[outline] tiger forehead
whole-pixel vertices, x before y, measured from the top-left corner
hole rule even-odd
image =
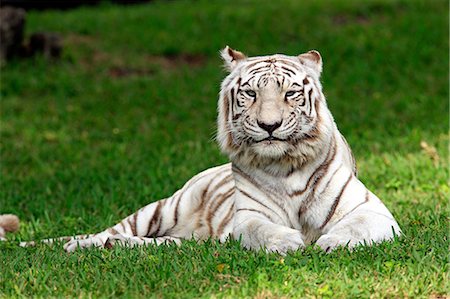
[[[241,73],[244,77],[247,76],[254,77],[280,75],[290,77],[295,77],[305,72],[301,65],[297,64],[293,62],[282,59],[271,58],[269,59],[263,60],[256,62],[250,63],[243,68]]]
[[[272,81],[278,85],[278,88],[285,88],[289,85],[296,82],[300,83],[306,75],[306,73],[300,65],[296,65],[295,62],[287,61],[288,60],[274,57],[271,57],[266,59],[262,59],[249,65],[242,70],[241,75],[237,83],[240,87],[244,87],[246,85],[252,86],[260,88],[268,85]]]
[[[248,71],[249,70],[254,67],[259,67],[263,65],[270,66],[270,65],[279,66],[284,65],[293,67],[298,70],[303,70],[303,68],[301,64],[297,59],[293,59],[293,57],[282,55],[277,54],[272,56],[252,57],[248,58],[245,67]]]

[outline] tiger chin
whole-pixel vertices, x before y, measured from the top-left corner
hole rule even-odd
[[[99,233],[43,240],[49,244],[57,240],[66,240],[65,249],[68,253],[80,248],[97,247],[158,245],[170,242],[180,243],[184,239],[202,240],[212,238],[224,242],[231,237],[240,240],[244,248],[285,254],[289,251],[297,251],[310,244],[316,244],[328,252],[340,246],[354,247],[360,244],[369,245],[393,238],[401,233],[399,225],[383,203],[358,180],[354,158],[347,143],[337,128],[326,102],[319,79],[322,71],[322,58],[316,50],[296,56],[276,55],[253,57],[247,57],[242,53],[227,47],[220,52],[228,74],[222,83],[218,106],[218,128],[217,139],[222,151],[229,156],[231,163],[208,169],[196,175],[172,196],[147,205],[115,225]],[[34,242],[22,242],[22,246],[34,245]]]

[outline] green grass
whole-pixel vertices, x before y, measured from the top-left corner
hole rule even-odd
[[[402,227],[404,235],[400,240],[350,252],[343,249],[327,255],[312,247],[285,257],[245,251],[235,241],[226,244],[185,242],[179,247],[153,247],[132,249],[94,250],[66,254],[61,247],[20,248],[12,243],[0,243],[0,297],[201,297],[320,297],[341,298],[394,297],[427,298],[450,294],[448,279],[448,105],[448,3],[444,1],[394,1],[381,0],[359,1],[290,1],[220,1],[175,1],[123,7],[108,5],[64,11],[28,12],[27,32],[52,31],[61,33],[66,42],[62,60],[48,63],[44,58],[12,61],[1,69],[0,151],[1,155],[0,212],[18,214],[22,221],[20,233],[8,236],[15,241],[99,231],[113,224],[147,203],[169,195],[200,170],[225,162],[214,141],[217,96],[221,79],[225,76],[217,51],[227,44],[251,55],[282,53],[294,55],[318,48],[324,59],[323,87],[330,107],[341,131],[354,149],[362,181],[385,202]],[[436,155],[421,149],[421,140],[436,148]]]

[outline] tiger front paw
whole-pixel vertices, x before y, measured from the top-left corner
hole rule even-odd
[[[104,244],[103,240],[99,237],[95,236],[91,237],[89,237],[85,239],[75,239],[71,240],[65,244],[64,245],[64,250],[68,252],[73,252],[78,249],[84,249],[92,247],[99,247],[103,248]]]
[[[326,252],[328,253],[340,246],[343,247],[353,248],[360,243],[356,240],[347,238],[342,236],[330,234],[324,234],[326,235],[322,235],[316,242],[316,246],[317,245]]]
[[[285,232],[276,234],[267,240],[265,247],[266,252],[274,252],[278,253],[282,255],[286,255],[290,251],[296,251],[300,249],[305,247],[300,231],[290,230],[289,232]]]

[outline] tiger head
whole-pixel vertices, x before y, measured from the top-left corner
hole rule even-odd
[[[321,148],[320,143],[325,141],[331,133],[333,122],[326,105],[319,80],[322,69],[322,59],[319,53],[313,50],[298,56],[277,55],[254,57],[247,57],[242,53],[227,47],[220,52],[229,74],[222,83],[218,108],[219,112],[217,138],[222,150],[229,155],[232,161],[238,160],[242,163],[258,164],[256,166],[270,167],[284,163],[293,167],[297,166],[314,157]]]

